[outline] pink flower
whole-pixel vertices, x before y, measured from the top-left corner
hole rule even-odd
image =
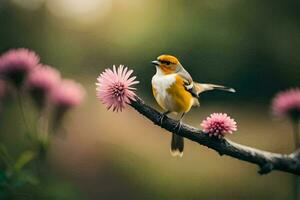
[[[203,129],[204,132],[209,134],[209,136],[216,136],[219,138],[226,136],[224,135],[229,133],[231,134],[235,131],[237,131],[237,126],[235,120],[231,118],[225,113],[214,113],[212,114],[204,120],[202,121],[201,125]]]
[[[96,89],[97,93],[97,96],[103,104],[105,104],[108,110],[112,107],[113,111],[122,111],[125,107],[125,105],[135,100],[136,93],[133,91],[137,89],[131,86],[139,83],[139,81],[135,81],[136,76],[130,77],[134,70],[128,70],[128,68],[121,65],[117,68],[113,65],[113,70],[109,69],[105,69],[100,75],[97,79],[98,82],[96,83],[97,87]]]
[[[54,105],[58,107],[63,107],[67,108],[79,105],[83,100],[85,95],[85,91],[81,85],[82,84],[77,83],[72,80],[63,80],[53,91],[51,95],[51,99]]]
[[[295,88],[280,92],[274,97],[272,104],[272,108],[274,115],[279,116],[277,117],[282,117],[286,116],[296,120],[297,119],[299,119],[300,115],[300,89],[298,88]]]
[[[16,85],[14,86],[20,87],[28,73],[35,67],[36,67],[39,62],[39,56],[34,52],[27,49],[21,48],[22,49],[17,49],[11,50],[3,54],[0,58],[0,76],[1,76],[11,81]]]
[[[26,84],[28,90],[37,105],[41,108],[45,105],[47,98],[52,91],[57,87],[61,80],[60,74],[58,70],[55,69],[45,65],[39,65],[38,67],[33,70],[32,71],[28,76]]]
[[[51,100],[53,104],[54,108],[54,112],[52,118],[52,122],[51,126],[50,126],[53,132],[56,132],[60,127],[62,123],[64,117],[67,111],[71,108],[80,104],[83,100],[85,95],[85,91],[81,84],[77,83],[72,80],[63,80],[53,91],[51,94]]]

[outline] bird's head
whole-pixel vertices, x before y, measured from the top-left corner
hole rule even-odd
[[[157,59],[151,62],[151,63],[157,67],[157,70],[159,70],[164,74],[169,74],[176,73],[182,67],[179,61],[175,56],[169,55],[160,55]]]

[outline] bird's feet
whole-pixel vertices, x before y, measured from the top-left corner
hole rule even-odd
[[[159,124],[162,125],[164,117],[165,117],[165,114],[163,112],[160,116],[159,120]]]
[[[182,120],[179,120],[174,129],[174,132],[175,130],[178,134],[180,132],[182,125]]]
[[[160,125],[164,124],[163,123],[164,116],[165,117],[171,112],[167,111],[165,112],[163,112],[160,117],[159,122]]]

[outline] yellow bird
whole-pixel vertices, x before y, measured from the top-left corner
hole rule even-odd
[[[231,92],[235,92],[234,89],[219,85],[211,84],[198,83],[194,82],[191,76],[184,68],[176,57],[169,55],[162,55],[157,58],[158,59],[151,62],[156,66],[156,73],[152,79],[152,88],[153,94],[158,104],[164,111],[164,112],[160,120],[162,124],[163,117],[170,113],[175,113],[180,116],[176,129],[180,130],[183,117],[188,112],[189,112],[192,106],[200,106],[198,98],[200,93],[202,92],[216,89]],[[171,148],[171,154],[174,156],[178,156],[182,157],[183,153],[184,146],[184,142],[183,137],[172,133]]]

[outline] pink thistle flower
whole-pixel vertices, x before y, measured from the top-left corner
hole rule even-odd
[[[60,74],[59,71],[49,66],[43,65],[39,65],[38,67],[33,70],[32,71],[28,76],[26,82],[26,84],[27,88],[33,99],[39,108],[42,108],[46,103],[47,99],[53,90],[57,87],[61,80]]]
[[[275,116],[282,117],[286,117],[284,116],[290,117],[295,120],[298,120],[300,117],[300,89],[298,88],[294,88],[281,92],[279,92],[274,98],[272,104],[272,109]]]
[[[29,72],[35,67],[36,67],[39,62],[39,56],[34,52],[27,49],[21,48],[19,49],[14,49],[7,52],[3,54],[0,58],[0,76],[1,76],[11,81],[19,88],[23,82]]]
[[[96,83],[97,87],[96,89],[97,93],[97,98],[99,98],[101,102],[105,105],[108,110],[112,108],[114,112],[115,111],[122,111],[125,107],[127,103],[128,105],[131,101],[135,101],[135,97],[136,95],[134,91],[137,89],[131,86],[139,83],[139,81],[135,81],[136,76],[130,77],[134,70],[128,70],[128,68],[121,65],[117,68],[113,65],[113,70],[109,69],[105,69],[105,71],[101,73],[97,79],[98,82]]]
[[[82,84],[77,83],[72,80],[63,80],[59,85],[58,87],[54,89],[51,95],[51,98],[54,105],[58,107],[65,107],[67,108],[76,106],[80,104],[83,100],[85,95],[85,91],[81,85]]]
[[[53,91],[51,94],[51,100],[52,102],[54,107],[54,111],[52,123],[52,129],[54,132],[58,130],[62,123],[63,119],[63,118],[68,110],[73,107],[79,105],[83,100],[85,95],[85,91],[81,84],[74,82],[76,81],[70,80],[63,80]]]
[[[235,120],[231,118],[225,113],[214,113],[212,114],[204,120],[202,121],[201,125],[205,133],[209,134],[209,136],[218,136],[216,137],[221,138],[224,137],[227,133],[231,134],[235,131],[237,131],[237,126]]]

